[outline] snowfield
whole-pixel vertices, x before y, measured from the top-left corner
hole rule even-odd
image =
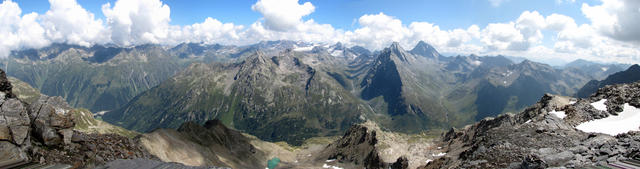
[[[607,111],[606,105],[604,104],[607,100],[608,99],[603,99],[601,100],[590,104],[595,108],[595,109],[603,111]]]
[[[602,133],[614,136],[618,134],[625,133],[632,131],[640,131],[640,109],[629,105],[628,102],[624,104],[623,111],[616,116],[611,114],[609,117],[594,120],[582,123],[575,128],[584,132],[589,132]],[[596,108],[600,110],[601,106],[606,107],[603,100],[591,104]]]

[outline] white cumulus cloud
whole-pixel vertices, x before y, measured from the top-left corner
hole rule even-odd
[[[43,14],[33,13],[23,14],[18,4],[10,0],[0,3],[0,37],[4,37],[0,44],[0,57],[5,57],[13,50],[44,47],[52,43],[68,43],[86,46],[109,43],[125,46],[151,43],[155,44],[172,45],[186,42],[233,45],[245,45],[267,40],[285,40],[302,41],[325,44],[340,42],[348,46],[358,45],[373,50],[380,50],[397,41],[408,50],[419,41],[426,41],[444,53],[523,56],[533,60],[548,59],[558,59],[569,61],[579,58],[602,61],[614,61],[630,63],[638,63],[640,59],[640,22],[635,21],[640,17],[640,1],[630,0],[602,0],[602,4],[591,6],[583,3],[582,12],[592,23],[578,25],[573,18],[560,14],[542,15],[536,11],[525,11],[512,21],[488,23],[483,27],[468,25],[459,28],[443,29],[436,23],[425,21],[416,21],[405,24],[399,19],[381,12],[363,15],[353,21],[357,22],[356,29],[348,30],[335,29],[331,24],[318,23],[313,18],[305,18],[317,9],[311,2],[301,2],[297,0],[259,0],[250,8],[263,16],[248,26],[222,22],[210,16],[201,22],[188,25],[170,25],[170,7],[159,0],[120,0],[102,5],[102,11],[106,18],[98,18],[78,4],[76,0],[49,0],[51,5],[49,10]],[[495,7],[509,0],[489,0]]]
[[[640,44],[640,23],[637,18],[640,18],[640,1],[636,0],[602,0],[602,4],[600,5],[591,6],[585,3],[582,4],[582,11],[588,19],[590,19],[594,28],[603,34],[617,40],[633,42]]]
[[[21,16],[22,11],[18,5],[18,4],[10,0],[6,0],[0,4],[0,36],[2,39],[0,42],[0,57],[5,57],[9,55],[12,50],[27,48],[39,48],[50,44],[50,41],[45,36],[45,30],[37,21],[38,13],[30,13]]]
[[[302,24],[302,17],[310,14],[316,9],[310,2],[306,2],[303,4],[299,4],[297,0],[258,0],[251,8],[256,11],[262,14],[264,18],[264,25],[269,29],[279,31],[288,31],[294,29],[298,29],[298,26]]]
[[[107,35],[102,20],[97,20],[94,18],[94,14],[89,12],[83,8],[74,0],[48,0],[51,5],[50,10],[45,13],[41,18],[42,19],[41,23],[45,28],[47,37],[54,42],[74,44],[85,46],[89,46],[95,43],[103,43],[107,41],[109,37]]]
[[[111,40],[115,43],[121,45],[127,45],[149,43],[163,43],[168,36],[169,31],[170,13],[170,7],[159,0],[119,0],[114,3],[113,8],[110,3],[108,3],[102,6],[102,11],[107,20],[107,24],[111,32]]]

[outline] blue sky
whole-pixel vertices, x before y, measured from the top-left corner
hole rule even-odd
[[[640,63],[640,22],[633,18],[640,18],[640,4],[635,0],[442,0],[435,1],[415,0],[235,0],[78,0],[3,0],[0,9],[12,12],[0,13],[7,22],[0,22],[0,34],[9,37],[0,47],[0,57],[4,57],[12,50],[43,47],[52,43],[67,43],[88,46],[107,43],[125,46],[151,43],[169,45],[192,42],[199,43],[233,45],[244,45],[266,40],[287,40],[304,41],[320,44],[330,44],[341,42],[348,46],[358,45],[378,51],[396,41],[409,50],[419,41],[430,43],[442,53],[449,54],[507,55],[525,57],[529,59],[558,65],[577,59],[583,59],[604,62]]]
[[[299,3],[310,2],[316,7],[314,12],[304,18],[312,18],[318,22],[330,24],[339,29],[350,30],[357,28],[355,20],[366,14],[375,14],[381,12],[399,19],[404,22],[423,21],[436,23],[444,29],[452,29],[462,27],[467,27],[474,24],[483,27],[490,23],[511,21],[518,17],[524,10],[537,11],[544,15],[558,13],[572,17],[579,24],[588,23],[588,19],[584,17],[580,9],[581,3],[598,4],[598,1],[590,0],[585,0],[572,3],[553,0],[541,0],[537,1],[525,0],[511,0],[502,3],[498,6],[494,6],[487,0],[355,0],[304,0]],[[188,25],[202,21],[208,17],[215,18],[223,22],[232,22],[237,24],[248,25],[261,18],[260,13],[253,11],[250,6],[256,2],[252,0],[163,0],[171,9],[171,24],[182,25]],[[45,0],[14,0],[19,4],[24,13],[32,12],[43,13],[49,9],[49,2]],[[106,3],[114,4],[115,0],[78,0],[79,4],[99,18],[105,18],[101,11],[101,6]]]

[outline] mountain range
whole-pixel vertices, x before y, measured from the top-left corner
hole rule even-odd
[[[31,49],[13,52],[3,63],[9,75],[28,83],[47,95],[62,96],[74,107],[82,107],[99,114],[108,122],[141,132],[146,132],[159,128],[178,128],[183,122],[194,121],[201,123],[213,119],[220,119],[224,124],[257,136],[268,141],[286,141],[293,144],[299,144],[305,139],[317,136],[329,136],[344,132],[350,125],[369,120],[379,123],[383,128],[411,133],[424,130],[463,126],[482,119],[508,112],[517,112],[534,103],[545,93],[565,95],[575,95],[582,86],[591,80],[602,79],[617,70],[624,70],[625,65],[607,65],[578,60],[561,69],[527,60],[517,63],[503,56],[442,56],[433,46],[421,41],[409,52],[395,42],[383,50],[372,52],[359,46],[347,47],[340,43],[332,45],[317,45],[310,43],[290,41],[267,41],[245,46],[232,46],[186,43],[171,47],[155,45],[146,45],[130,47],[100,46],[87,47],[59,44],[39,49]]]
[[[86,107],[92,112],[105,112],[103,118],[111,123],[141,132],[147,132],[157,128],[178,128],[183,122],[194,121],[201,123],[213,119],[219,119],[226,125],[257,136],[268,141],[286,141],[293,144],[299,144],[305,139],[317,136],[330,136],[343,132],[352,124],[371,120],[390,130],[412,133],[424,130],[463,126],[485,118],[508,112],[519,112],[546,93],[565,95],[575,95],[582,86],[591,80],[601,79],[626,65],[580,64],[571,64],[562,69],[527,60],[517,63],[503,56],[442,56],[433,46],[421,41],[409,52],[396,43],[380,51],[373,52],[358,46],[348,48],[339,43],[332,45],[316,45],[311,43],[288,41],[268,41],[245,46],[234,46],[195,44],[181,44],[174,47],[147,45],[124,48],[105,46],[84,47],[60,44],[38,50],[32,49],[15,52],[4,62],[9,74],[37,88],[44,94],[63,96],[73,107]]]
[[[117,68],[122,64],[145,65],[154,61],[140,61],[148,50],[156,50],[165,57],[177,60],[176,72],[138,94],[119,107],[96,115],[103,120],[93,118],[92,111],[67,105],[62,97],[48,97],[19,78],[10,77],[2,83],[6,106],[26,106],[25,112],[48,112],[51,116],[33,116],[34,121],[23,127],[33,128],[34,133],[27,133],[25,141],[10,134],[7,144],[0,137],[0,143],[12,147],[10,154],[17,153],[22,156],[15,160],[42,159],[48,163],[55,161],[63,163],[82,161],[81,165],[129,166],[134,165],[170,165],[156,160],[180,163],[193,166],[226,166],[236,168],[265,167],[264,161],[278,161],[284,167],[342,166],[348,168],[408,168],[475,167],[486,168],[516,166],[564,166],[615,165],[633,156],[637,138],[633,133],[614,137],[590,134],[578,131],[580,124],[620,113],[625,102],[637,107],[637,80],[635,76],[640,67],[634,65],[623,71],[607,75],[608,70],[623,69],[626,65],[585,64],[581,61],[559,68],[527,60],[516,63],[503,56],[443,56],[427,43],[421,42],[409,52],[396,43],[376,53],[354,47],[348,48],[340,45],[314,46],[300,42],[276,41],[241,47],[216,45],[184,44],[171,48],[150,45],[123,49],[130,59],[119,53],[110,58],[75,54],[90,51],[95,52],[97,48],[70,47],[56,57],[43,57],[56,49],[42,49],[38,55],[8,58],[9,66],[35,69],[37,65],[50,67],[80,63],[100,69]],[[608,144],[599,150],[579,150],[581,146],[600,144],[602,139],[618,139],[616,144]],[[96,144],[109,149],[102,153],[78,152],[68,146],[78,146],[85,150]],[[452,127],[458,128],[465,125],[463,129],[453,129],[442,136],[442,141],[430,139],[438,134],[424,134]],[[118,161],[117,153],[132,151],[126,158],[143,158],[148,160]],[[611,99],[605,105],[606,112],[589,106],[603,99]],[[76,82],[93,75],[94,71],[77,71]],[[576,99],[548,94],[577,95],[588,92],[588,98]],[[12,108],[0,110],[7,117],[15,116]],[[61,153],[75,154],[71,159],[60,159]],[[124,142],[130,146],[122,147],[110,142]],[[10,125],[8,132],[17,132],[18,128]],[[523,150],[531,145],[541,150]],[[295,50],[305,45],[312,50]],[[526,139],[542,139],[547,141],[535,142]],[[594,85],[601,89],[589,93]],[[561,118],[557,111],[567,112]],[[59,55],[71,59],[62,61]],[[95,141],[106,138],[102,144]],[[26,150],[35,152],[25,155]]]

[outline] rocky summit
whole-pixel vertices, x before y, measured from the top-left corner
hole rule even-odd
[[[401,157],[392,163],[388,163],[383,160],[377,147],[378,141],[375,130],[368,129],[366,126],[360,125],[355,125],[347,130],[343,137],[328,145],[317,157],[319,161],[328,161],[332,162],[334,161],[342,163],[350,163],[370,169],[384,169],[388,168],[397,169],[404,169],[408,168],[408,161],[406,157]]]
[[[462,129],[452,129],[443,136],[440,144],[446,151],[446,155],[419,168],[541,168],[556,167],[579,168],[594,166],[625,166],[624,161],[640,157],[640,128],[613,135],[594,132],[583,132],[581,126],[588,122],[618,116],[624,104],[632,105],[629,109],[639,107],[640,95],[640,82],[608,86],[598,90],[595,94],[588,98],[576,100],[572,98],[547,94],[536,104],[517,114],[506,114],[493,118],[488,118]],[[600,129],[608,126],[599,126]]]

